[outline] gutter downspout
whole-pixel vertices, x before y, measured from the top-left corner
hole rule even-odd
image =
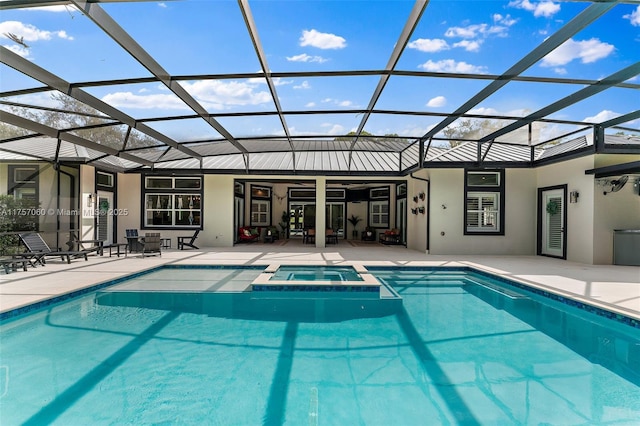
[[[426,251],[428,252],[430,249],[430,200],[431,196],[430,189],[430,181],[431,180],[415,176],[414,177],[414,172],[411,172],[410,175],[411,178],[422,181],[427,182],[427,192],[426,209],[427,213],[426,234]]]

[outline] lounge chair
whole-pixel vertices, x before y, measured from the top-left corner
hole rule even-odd
[[[143,240],[141,241],[142,247],[142,257],[153,255],[157,255],[161,256],[161,233],[146,233]]]
[[[22,257],[28,257],[30,261],[33,265],[38,264],[45,265],[45,258],[55,256],[59,257],[64,261],[70,263],[72,258],[84,257],[85,261],[88,260],[87,251],[68,251],[52,250],[42,238],[40,234],[36,233],[24,233],[19,235],[20,239],[27,249],[26,253],[21,254]]]
[[[259,241],[260,235],[259,229],[257,227],[246,226],[238,228],[238,243],[246,242],[246,243]]]
[[[194,243],[197,238],[200,231],[201,230],[196,230],[192,236],[181,236],[177,237],[178,250],[179,249],[184,251],[185,247],[190,247],[194,249],[199,249]]]

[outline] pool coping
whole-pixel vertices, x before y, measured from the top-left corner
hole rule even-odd
[[[506,277],[501,274],[474,266],[463,265],[457,266],[412,266],[366,265],[366,261],[351,265],[358,271],[372,272],[376,270],[426,270],[470,271],[478,273],[506,284],[538,295],[572,307],[580,309],[640,330],[640,316],[627,312],[622,309],[592,300],[585,300],[571,293],[513,277]],[[270,265],[239,265],[165,264],[152,267],[116,278],[107,280],[65,293],[46,299],[23,305],[0,313],[0,324],[30,312],[42,309],[113,285],[163,269],[261,269],[265,272]],[[284,262],[278,265],[289,265]],[[323,266],[321,265],[308,265],[312,266]]]

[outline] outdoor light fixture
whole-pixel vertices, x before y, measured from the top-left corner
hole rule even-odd
[[[577,203],[578,201],[579,196],[579,192],[577,191],[574,191],[570,192],[570,203]]]

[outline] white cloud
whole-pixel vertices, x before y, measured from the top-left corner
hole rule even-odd
[[[267,91],[256,91],[256,85],[246,82],[226,82],[210,80],[191,83],[183,83],[184,88],[197,99],[205,108],[219,110],[226,109],[233,106],[256,105],[271,102],[271,97]],[[187,109],[186,105],[172,94],[134,94],[130,92],[116,92],[104,96],[102,100],[117,107],[123,107],[141,109]]]
[[[463,40],[459,42],[458,42],[453,45],[455,47],[459,47],[463,48],[467,51],[472,52],[478,52],[482,43],[482,40]]]
[[[214,80],[204,80],[193,83],[184,83],[185,89],[206,106],[217,109],[224,109],[232,106],[253,105],[258,105],[263,103],[267,103],[272,101],[270,94],[266,91],[257,91],[256,86],[246,82],[240,82],[236,81],[226,82]]]
[[[305,107],[312,108],[310,107],[315,107],[316,105],[316,103],[314,102],[310,102],[306,104]]]
[[[339,135],[344,134],[346,133],[344,127],[341,125],[337,124],[325,123],[324,123],[320,125],[325,128],[329,128],[326,132],[327,134],[334,135]]]
[[[5,47],[14,53],[24,58],[30,58],[30,53],[29,49],[17,44],[10,44],[12,45],[4,46]]]
[[[545,57],[540,66],[549,67],[553,67],[565,65],[575,59],[580,59],[583,64],[593,63],[610,55],[615,49],[613,45],[603,42],[596,38],[592,38],[588,40],[578,41],[570,39],[565,42]]]
[[[465,38],[469,39],[472,38],[476,38],[483,34],[487,33],[489,26],[486,24],[476,24],[472,25],[469,25],[465,27],[451,27],[446,30],[445,35],[447,37],[452,37]]]
[[[633,26],[640,26],[640,6],[639,6],[630,14],[624,15],[623,18],[628,19],[630,19],[629,20]]]
[[[475,39],[479,44],[484,39],[490,36],[507,37],[509,28],[518,21],[510,17],[510,15],[504,16],[495,13],[492,18],[497,25],[489,25],[485,23],[479,24],[475,24],[464,26],[456,26],[448,28],[445,32],[445,36],[450,38]],[[464,45],[460,45],[461,47],[465,47]]]
[[[486,67],[472,65],[465,62],[457,62],[452,59],[445,59],[447,60],[434,61],[430,60],[423,64],[419,65],[419,67],[427,71],[434,72],[467,73],[486,74],[487,72]]]
[[[286,57],[287,60],[293,62],[308,62],[323,63],[328,61],[329,60],[320,56],[312,56],[303,53],[303,54],[293,56],[289,57]]]
[[[294,83],[293,82],[293,80],[284,80],[279,77],[275,77],[277,78],[272,78],[272,80],[275,86],[282,86],[286,85]],[[267,84],[267,80],[265,78],[261,77],[257,77],[253,78],[247,79],[247,82],[251,84]],[[260,72],[262,71],[257,71]]]
[[[18,21],[5,21],[0,23],[0,37],[7,38],[6,34],[10,33],[22,38],[26,42],[34,42],[43,40],[48,41],[55,37],[68,40],[73,40],[73,37],[69,36],[65,31],[49,31],[41,30],[32,25],[23,23]]]
[[[293,83],[293,80],[283,80],[282,78],[278,77],[272,79],[275,86],[281,86],[288,85]]]
[[[518,20],[514,18],[513,18],[508,14],[504,16],[500,14],[494,14],[493,17],[493,21],[500,24],[504,25],[508,27],[512,26],[516,24]]]
[[[434,108],[445,106],[446,104],[446,98],[443,96],[436,96],[428,101],[426,105],[426,106],[431,107],[436,107]]]
[[[301,84],[293,86],[294,89],[310,89],[311,87],[309,83],[306,80],[301,83]]]
[[[450,49],[448,44],[445,40],[439,39],[418,39],[408,43],[407,47],[418,50],[422,52],[428,52],[432,53]]]
[[[537,17],[543,16],[548,18],[556,14],[560,9],[560,5],[555,3],[551,1],[544,1],[533,3],[528,0],[516,0],[510,2],[509,6],[533,12],[534,16]]]
[[[617,117],[621,115],[621,114],[608,110],[603,110],[598,113],[594,116],[584,118],[584,122],[600,123]]]
[[[344,107],[348,107],[355,106],[353,102],[349,100],[342,100],[331,98],[325,98],[320,101],[322,103],[330,103],[337,106]]]
[[[139,95],[129,92],[115,92],[117,93],[106,94],[101,100],[115,107],[124,107],[138,109],[188,109],[186,105],[173,95],[165,94]]]
[[[346,40],[342,37],[329,33],[321,33],[314,29],[310,30],[303,30],[302,35],[300,38],[300,46],[310,46],[322,49],[341,49],[346,47]]]
[[[517,109],[513,110],[504,111],[500,111],[494,108],[488,107],[478,107],[470,110],[469,111],[470,114],[482,115],[487,116],[501,116],[520,117],[524,117],[530,114],[531,110],[524,108]]]

